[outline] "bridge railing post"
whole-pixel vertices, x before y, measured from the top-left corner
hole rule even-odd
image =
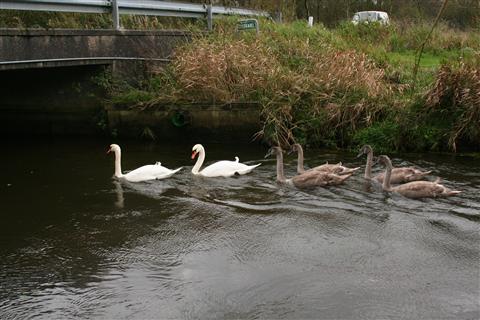
[[[213,18],[212,5],[210,4],[208,4],[206,10],[207,8],[207,25],[208,31],[212,31],[213,29]]]
[[[120,30],[120,21],[118,4],[117,0],[111,0],[111,8],[112,12],[113,28],[116,30]]]

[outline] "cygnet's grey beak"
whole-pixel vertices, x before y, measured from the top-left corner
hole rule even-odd
[[[372,165],[375,165],[379,163],[380,158],[379,157],[375,157],[374,156]]]
[[[363,150],[361,150],[356,157],[357,159],[362,157],[364,154]]]

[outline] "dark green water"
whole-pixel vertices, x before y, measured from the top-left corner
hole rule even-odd
[[[91,140],[51,141],[4,142],[2,146],[0,190],[0,319],[27,318],[196,319],[200,318],[293,319],[317,318],[328,319],[478,319],[480,288],[480,164],[478,159],[447,156],[405,155],[392,157],[395,166],[413,164],[424,169],[435,170],[447,186],[464,191],[459,197],[444,199],[413,200],[382,192],[378,186],[366,184],[360,173],[340,187],[303,191],[275,184],[275,159],[262,159],[266,150],[254,145],[240,147],[206,144],[206,163],[238,156],[242,162],[263,163],[253,173],[243,177],[206,179],[191,176],[191,145],[144,144],[128,141],[123,142],[123,170],[158,161],[170,168],[184,165],[184,170],[167,180],[135,184],[112,181],[113,157],[105,155],[108,142]],[[316,165],[323,162],[341,160],[348,165],[364,165],[350,153],[323,153],[306,150],[306,164]],[[295,168],[295,158],[286,159],[286,176],[292,175]]]

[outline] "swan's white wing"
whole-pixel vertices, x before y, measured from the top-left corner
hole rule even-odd
[[[227,177],[232,176],[236,174],[245,174],[249,172],[254,168],[259,165],[249,166],[235,161],[231,161],[223,160],[225,161],[220,161],[212,164],[204,168],[200,173],[202,176],[211,177],[216,177],[220,176]]]
[[[181,169],[179,168],[175,170],[171,170],[158,164],[153,165],[146,165],[138,168],[124,175],[124,178],[129,181],[134,182],[146,181],[150,180],[161,179],[169,177]]]

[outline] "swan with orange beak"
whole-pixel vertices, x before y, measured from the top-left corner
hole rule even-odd
[[[123,179],[132,182],[139,182],[151,180],[157,180],[166,178],[170,177],[177,172],[182,169],[181,167],[174,170],[169,169],[163,166],[158,162],[155,164],[149,165],[145,165],[129,172],[125,174],[122,173],[121,164],[121,148],[116,144],[111,144],[109,150],[108,148],[107,154],[113,152],[115,156],[115,168],[114,177],[118,179]]]
[[[192,174],[207,177],[230,177],[236,175],[242,175],[246,174],[250,172],[255,168],[261,164],[252,165],[250,166],[239,162],[239,158],[235,156],[235,161],[224,160],[216,162],[208,166],[201,170],[200,169],[205,159],[205,151],[204,147],[200,144],[196,144],[192,149],[192,161],[198,154],[198,158],[192,170]]]

